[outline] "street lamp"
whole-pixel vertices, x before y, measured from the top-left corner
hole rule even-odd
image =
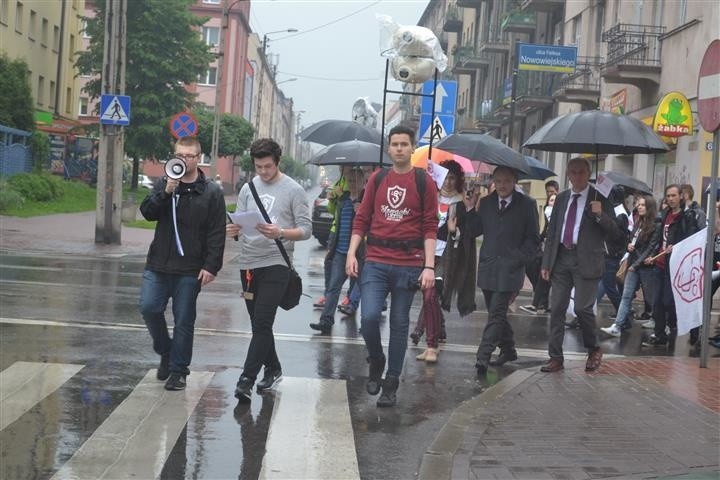
[[[288,82],[292,82],[297,80],[299,79],[295,77],[284,80],[280,81],[281,82],[276,82],[276,85],[280,85],[280,84]]]
[[[288,28],[288,29],[269,32],[263,35],[262,48],[263,56],[265,55],[266,51],[267,44],[268,38],[269,35],[277,33],[291,33],[298,32],[298,30],[294,28]]]
[[[224,32],[228,24],[228,18],[231,10],[235,5],[244,0],[236,0],[228,5],[228,0],[224,0],[218,44],[218,55],[216,78],[215,94],[214,117],[211,153],[211,161],[216,162],[218,155],[219,133],[221,102],[221,92],[223,77],[225,38]]]

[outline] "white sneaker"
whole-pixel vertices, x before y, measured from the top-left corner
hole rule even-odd
[[[613,324],[609,327],[604,327],[600,329],[600,330],[609,335],[615,337],[620,337],[621,335],[621,329],[615,324]]]
[[[655,328],[655,324],[654,320],[648,320],[641,325],[642,328],[647,329],[653,329]]]

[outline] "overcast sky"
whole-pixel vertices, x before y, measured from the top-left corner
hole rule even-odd
[[[385,60],[380,56],[379,41],[379,24],[375,17],[375,13],[389,15],[400,24],[416,25],[429,0],[397,0],[363,1],[251,0],[251,28],[262,38],[265,33],[292,28],[298,29],[299,33],[276,33],[269,36],[267,52],[279,55],[277,82],[296,77],[296,81],[283,83],[280,87],[286,95],[293,98],[296,111],[305,110],[301,120],[303,127],[324,119],[351,119],[351,108],[356,98],[368,96],[372,102],[382,103]],[[349,15],[364,8],[361,12],[314,31],[304,32]],[[392,89],[400,89],[396,83]]]

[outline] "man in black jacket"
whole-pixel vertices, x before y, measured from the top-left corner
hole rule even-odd
[[[483,235],[483,241],[479,256],[477,279],[477,286],[482,289],[488,313],[488,319],[477,354],[476,366],[478,378],[484,378],[487,372],[488,365],[499,365],[518,359],[512,329],[507,320],[507,311],[513,295],[522,288],[525,275],[525,265],[535,256],[539,246],[539,230],[534,200],[515,190],[517,175],[515,171],[506,167],[497,167],[493,173],[495,191],[480,200],[477,210],[469,212],[466,221],[467,235],[472,237]],[[499,344],[501,354],[491,362],[489,357]],[[455,232],[455,222],[448,220],[448,232]]]
[[[183,390],[186,384],[185,377],[190,373],[188,367],[191,361],[197,297],[202,287],[213,281],[222,266],[225,241],[225,202],[220,188],[197,167],[201,152],[200,142],[194,137],[183,137],[175,144],[175,156],[186,163],[186,173],[179,179],[164,178],[156,183],[153,190],[142,202],[140,210],[146,220],[157,221],[154,238],[148,252],[140,298],[140,310],[152,338],[154,351],[162,357],[156,374],[159,380],[166,380],[165,390]],[[171,297],[175,327],[170,339],[164,312]]]

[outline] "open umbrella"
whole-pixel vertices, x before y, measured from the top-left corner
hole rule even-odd
[[[530,156],[526,156],[524,157],[528,164],[531,173],[526,174],[522,173],[519,175],[519,179],[524,180],[544,180],[552,176],[558,175],[553,171],[548,168],[542,162],[535,158]]]
[[[380,145],[381,141],[381,134],[379,131],[352,121],[338,120],[325,120],[316,123],[304,129],[300,134],[301,140],[327,145],[353,140],[359,140]],[[376,164],[379,157],[375,156]]]
[[[610,181],[610,188],[615,185],[619,185],[639,192],[652,195],[653,193],[652,188],[647,185],[646,183],[628,175],[614,171],[604,171],[599,173],[597,183],[598,184],[604,181]]]
[[[493,165],[509,167],[524,173],[530,173],[528,164],[521,154],[490,135],[474,133],[461,133],[459,134],[451,134],[445,137],[437,143],[434,147],[466,157],[472,160],[479,160],[485,163]]]
[[[573,113],[553,119],[538,130],[524,143],[524,148],[548,151],[574,153],[615,154],[648,154],[665,152],[669,149],[656,134],[646,125],[636,118],[624,115],[618,115],[611,112],[593,110]]]
[[[351,140],[330,145],[319,151],[309,162],[318,165],[376,165],[380,156],[380,145],[358,140]],[[383,154],[383,162],[390,164],[392,160],[385,154]]]

